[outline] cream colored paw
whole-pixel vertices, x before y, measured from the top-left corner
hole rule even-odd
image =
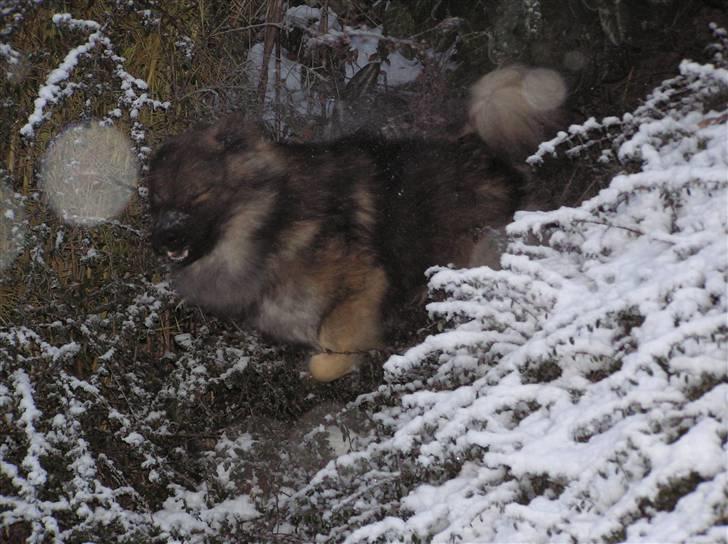
[[[320,382],[330,382],[346,375],[353,371],[357,366],[359,359],[358,355],[337,354],[323,353],[311,357],[309,361],[309,371],[313,379]]]

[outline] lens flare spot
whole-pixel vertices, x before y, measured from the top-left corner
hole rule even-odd
[[[130,143],[126,136],[113,127],[102,126],[96,123],[88,125],[76,125],[67,129],[52,142],[45,154],[41,165],[40,182],[51,207],[65,222],[78,225],[91,226],[101,223],[117,215],[124,209],[136,187],[138,175],[138,164]]]

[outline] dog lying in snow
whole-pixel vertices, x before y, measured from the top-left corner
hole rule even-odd
[[[331,381],[351,371],[365,351],[382,347],[384,316],[389,309],[424,292],[424,270],[433,265],[498,264],[499,255],[490,237],[509,222],[524,200],[525,174],[515,161],[530,152],[559,119],[559,109],[566,93],[562,80],[554,71],[516,66],[491,72],[474,85],[470,98],[469,128],[457,142],[410,139],[386,141],[378,137],[353,136],[326,143],[273,143],[254,124],[232,116],[210,127],[185,133],[163,144],[152,159],[149,177],[154,249],[176,263],[172,284],[186,300],[217,314],[245,319],[264,333],[285,342],[308,345],[314,352],[309,361],[310,374],[319,381]]]

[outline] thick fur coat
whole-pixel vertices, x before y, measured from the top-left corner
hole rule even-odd
[[[436,264],[465,266],[476,261],[498,264],[491,236],[509,222],[522,201],[525,182],[523,171],[511,165],[517,150],[512,141],[531,148],[560,105],[534,106],[527,97],[513,101],[513,92],[524,93],[523,82],[535,71],[517,67],[492,73],[474,87],[470,113],[471,132],[454,142],[413,139],[393,141],[358,136],[327,143],[273,143],[250,123],[234,116],[208,128],[188,132],[161,146],[152,161],[149,178],[153,223],[153,248],[177,262],[172,284],[185,299],[214,313],[247,320],[263,332],[282,341],[307,345],[315,351],[308,366],[314,378],[327,382],[350,372],[363,352],[382,346],[384,317],[388,310],[424,292],[424,269]],[[508,126],[508,118],[518,120],[517,126]]]

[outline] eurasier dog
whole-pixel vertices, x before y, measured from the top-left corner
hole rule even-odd
[[[187,132],[163,145],[153,159],[149,175],[154,249],[177,263],[172,284],[185,299],[215,313],[248,320],[261,331],[282,341],[307,345],[315,351],[309,362],[310,374],[319,381],[331,381],[351,371],[363,353],[382,346],[384,316],[390,307],[414,299],[425,290],[424,270],[434,265],[498,264],[491,237],[511,221],[514,211],[524,204],[525,174],[516,161],[532,151],[555,121],[566,90],[560,77],[552,71],[515,66],[489,73],[472,88],[469,128],[458,141],[406,140],[393,141],[357,136],[326,143],[273,143],[251,124],[231,117],[209,128]]]

